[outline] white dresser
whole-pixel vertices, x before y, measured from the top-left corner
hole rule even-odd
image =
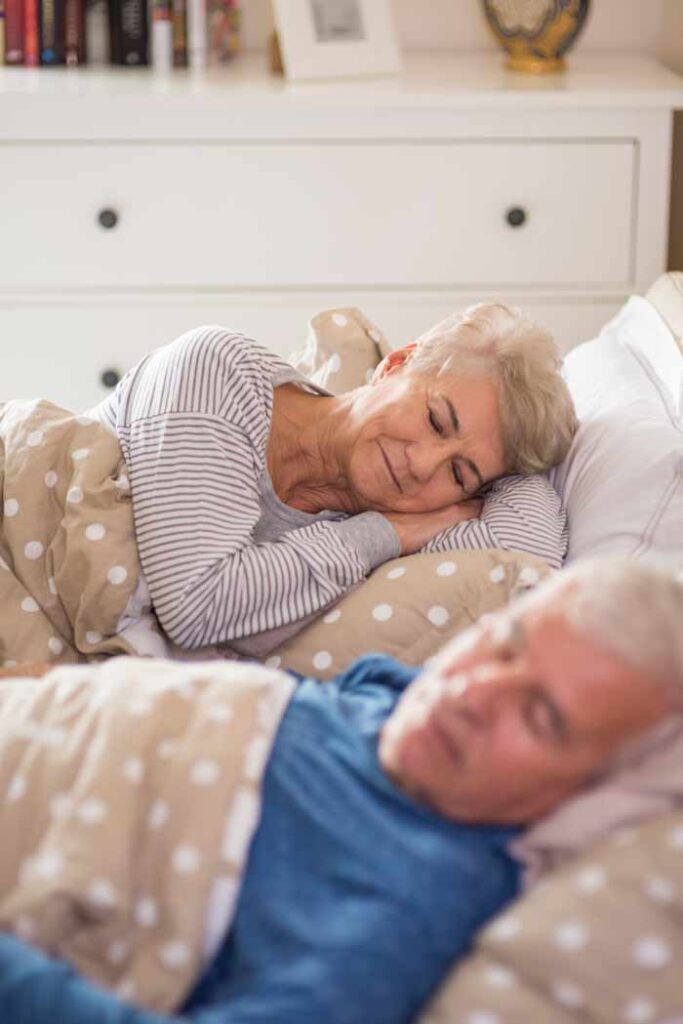
[[[477,299],[495,297],[524,306],[554,329],[564,349],[593,334],[631,291],[645,290],[666,265],[672,109],[683,106],[683,81],[651,60],[635,57],[573,57],[567,75],[536,78],[505,73],[498,55],[408,55],[400,79],[293,85],[267,74],[263,56],[248,57],[196,79],[180,70],[168,78],[126,69],[0,69],[0,342],[3,354],[1,398],[43,395],[79,409],[93,402],[142,354],[194,325],[212,322],[243,330],[283,353],[298,346],[310,315],[330,305],[359,305],[398,344],[415,336],[438,318]]]

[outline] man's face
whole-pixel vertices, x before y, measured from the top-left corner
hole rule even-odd
[[[647,729],[672,710],[667,689],[653,682],[570,626],[561,612],[562,590],[544,608],[535,603],[514,614],[509,610],[487,619],[445,647],[413,682],[386,723],[380,738],[380,761],[399,786],[446,817],[466,822],[524,824],[542,816],[588,781],[625,742]]]
[[[440,509],[472,496],[483,484],[503,474],[505,469],[496,383],[488,378],[416,373],[400,357],[411,350],[409,346],[392,354],[393,362],[371,386],[359,390],[349,418],[345,474],[359,508],[381,511],[420,513]]]

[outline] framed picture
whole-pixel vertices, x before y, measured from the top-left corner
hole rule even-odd
[[[272,0],[282,62],[286,76],[293,80],[388,74],[396,73],[400,67],[398,43],[394,27],[390,0]]]

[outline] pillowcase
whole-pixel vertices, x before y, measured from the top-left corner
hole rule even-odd
[[[683,567],[683,419],[679,418],[683,385],[683,358],[668,328],[647,300],[633,297],[597,338],[571,351],[565,361],[565,376],[582,424],[564,461],[549,473],[550,481],[560,494],[567,510],[569,523],[569,561],[588,556],[620,555],[643,558],[670,568]]]
[[[680,968],[683,958],[683,811],[656,818],[638,829],[623,831],[546,879],[479,933],[474,953],[454,968],[418,1024],[583,1024],[647,1024],[680,1022],[683,1003]]]
[[[529,554],[494,550],[420,553],[391,560],[376,568],[367,580],[342,598],[335,606],[273,652],[264,664],[328,679],[345,669],[357,657],[373,649],[388,654],[412,666],[420,665],[449,639],[479,619],[482,614],[501,608],[520,592],[532,587],[551,572],[546,563]]]
[[[289,362],[305,376],[320,386],[337,395],[368,383],[379,361],[391,348],[380,330],[356,308],[340,308],[323,311],[309,321],[307,338],[303,349],[289,357]]]

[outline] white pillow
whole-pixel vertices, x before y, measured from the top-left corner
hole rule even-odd
[[[550,473],[550,479],[566,505],[569,522],[569,560],[600,555],[622,555],[643,558],[672,569],[683,567],[683,359],[672,335],[651,304],[640,298],[632,298],[595,340],[586,343],[571,351],[565,360],[565,375],[582,424],[564,461]]]

